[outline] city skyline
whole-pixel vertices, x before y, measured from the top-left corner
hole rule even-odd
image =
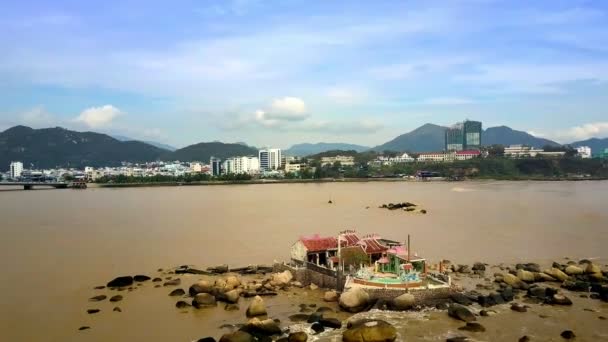
[[[429,122],[446,126],[467,118],[484,122],[484,127],[504,125],[563,143],[608,135],[608,125],[604,108],[608,106],[607,11],[606,5],[579,1],[542,1],[533,3],[505,1],[412,2],[350,2],[348,6],[335,2],[292,1],[280,3],[241,1],[181,1],[170,5],[151,2],[109,2],[101,9],[91,4],[29,1],[5,5],[0,16],[0,41],[6,50],[0,58],[0,90],[5,94],[0,101],[0,131],[20,123],[37,128],[59,126],[161,142],[181,147],[202,141],[246,142],[256,146],[286,146],[302,142],[353,142],[374,146]]]

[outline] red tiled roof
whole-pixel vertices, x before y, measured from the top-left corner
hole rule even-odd
[[[389,249],[385,246],[379,243],[376,239],[372,238],[365,238],[367,239],[362,239],[360,242],[363,246],[366,253],[368,254],[372,254],[385,252],[385,251]]]
[[[343,234],[342,236],[342,240],[343,238],[341,245],[343,247],[347,247],[355,245],[360,240],[358,236],[356,234],[352,233],[353,234]]]
[[[457,151],[456,154],[459,155],[479,155],[480,153],[480,151],[476,150],[465,150],[461,151]]]
[[[316,236],[307,238],[301,236],[300,240],[304,245],[309,252],[315,252],[322,251],[330,249],[337,249],[337,237],[321,237],[317,235]]]

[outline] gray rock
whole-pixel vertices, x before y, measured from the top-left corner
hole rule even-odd
[[[169,293],[169,296],[181,296],[185,295],[185,291],[183,289],[179,288],[174,290]]]
[[[200,293],[195,296],[192,302],[192,305],[197,308],[201,308],[205,307],[216,306],[217,303],[215,297],[207,293]]]
[[[391,342],[396,340],[397,336],[397,330],[390,324],[384,321],[378,320],[371,320],[358,325],[353,325],[342,333],[342,342]]]
[[[464,326],[457,329],[471,332],[485,332],[486,330],[480,323],[474,322],[469,322]]]
[[[131,286],[133,283],[133,277],[129,276],[121,276],[123,277],[118,277],[107,283],[107,287],[124,287]]]
[[[448,315],[451,317],[462,320],[462,321],[469,322],[475,321],[476,319],[475,315],[466,307],[462,305],[458,304],[451,304],[448,308]]]
[[[116,296],[112,296],[109,300],[111,302],[118,302],[122,300],[123,298],[123,296],[121,295],[114,295]]]

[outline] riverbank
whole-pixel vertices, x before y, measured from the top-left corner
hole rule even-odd
[[[417,182],[421,183],[432,182],[448,182],[452,183],[465,182],[494,181],[540,181],[563,182],[592,181],[599,181],[608,180],[608,178],[598,177],[589,177],[585,178],[573,177],[569,178],[557,177],[521,177],[499,178],[486,178],[481,177],[459,180],[458,181],[445,179],[419,180],[408,178],[337,178],[315,179],[267,179],[236,181],[212,181],[190,182],[154,182],[132,183],[89,183],[89,187],[112,188],[154,187],[196,186],[240,185],[267,184],[309,184],[332,183],[356,183],[379,182]]]

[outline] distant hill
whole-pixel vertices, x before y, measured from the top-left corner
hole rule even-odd
[[[322,153],[327,151],[342,150],[348,151],[353,150],[359,152],[361,152],[369,149],[369,147],[360,145],[343,143],[327,143],[321,142],[313,144],[309,143],[296,144],[292,146],[288,149],[284,151],[284,154],[292,156],[305,156]]]
[[[163,154],[161,157],[162,160],[198,161],[205,162],[209,162],[209,159],[213,156],[221,159],[234,156],[247,156],[249,155],[258,156],[258,150],[255,148],[237,143],[206,142],[192,145],[177,150],[173,152]]]
[[[173,146],[167,144],[159,143],[160,142],[142,140],[134,139],[124,136],[118,135],[112,135],[112,137],[120,141],[140,141],[159,148],[171,151],[173,151],[177,150],[177,148]]]
[[[105,134],[90,132],[77,132],[58,127],[54,128],[34,129],[24,126],[16,126],[0,133],[0,169],[8,168],[11,161],[22,161],[27,168],[32,164],[37,168],[50,168],[60,166],[81,168],[85,166],[109,166],[120,165],[121,161],[134,162],[142,162],[155,160],[162,154],[169,151],[138,141],[130,141],[122,142]]]
[[[592,154],[596,154],[601,152],[605,149],[608,148],[608,138],[598,139],[600,138],[593,138],[585,140],[574,142],[570,144],[571,146],[576,147],[583,146],[587,146],[591,148]]]
[[[378,151],[388,150],[393,151],[426,152],[443,150],[445,145],[445,133],[446,127],[436,125],[428,123],[408,133],[403,134],[392,140],[384,144],[374,147],[373,150]],[[542,147],[546,145],[557,146],[561,146],[557,142],[542,138],[536,137],[526,132],[514,130],[505,126],[487,128],[482,134],[482,145],[487,146],[497,144],[506,146],[516,144],[522,144],[537,147]]]
[[[425,152],[436,151],[440,151],[444,149],[444,143],[446,127],[428,123],[410,132],[403,134],[388,142],[373,148],[373,150],[380,152],[385,150],[396,151]]]
[[[506,126],[498,126],[496,127],[490,127],[483,132],[482,139],[482,144],[486,146],[497,144],[506,146],[516,144],[522,144],[540,148],[546,145],[559,146],[560,144],[551,140],[536,137],[526,132],[514,130]]]

